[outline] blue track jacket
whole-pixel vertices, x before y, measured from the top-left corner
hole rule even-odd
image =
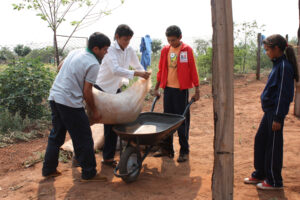
[[[273,67],[264,90],[261,95],[261,100],[262,108],[264,112],[272,112],[274,115],[274,121],[282,123],[289,110],[289,104],[293,101],[294,91],[294,71],[292,66],[287,60],[285,56],[282,56],[272,61],[273,63]]]
[[[151,61],[152,45],[152,41],[149,35],[144,36],[146,37],[142,37],[140,47],[140,52],[142,52],[141,61],[141,65],[143,65],[144,69],[147,70],[147,67],[151,65]]]

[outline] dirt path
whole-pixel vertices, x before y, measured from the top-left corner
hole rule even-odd
[[[105,166],[101,166],[100,162],[102,157],[101,153],[96,155],[98,165],[97,169],[102,174],[108,177],[109,181],[105,183],[80,183],[78,180],[80,176],[80,168],[71,168],[71,163],[60,163],[59,168],[63,175],[54,179],[44,180],[41,176],[42,162],[33,167],[24,169],[21,163],[33,155],[33,152],[44,151],[48,139],[44,138],[27,143],[18,144],[0,149],[0,199],[83,199],[156,199],[161,200],[170,199],[211,199],[211,177],[213,166],[213,123],[211,89],[211,85],[203,85],[201,89],[201,101],[196,103],[192,107],[190,138],[191,153],[189,162],[180,164],[176,162],[178,154],[178,136],[174,140],[176,153],[174,159],[147,157],[143,163],[143,168],[137,181],[131,184],[127,184],[113,176],[112,169]],[[283,191],[259,191],[252,185],[243,185],[243,177],[249,176],[253,169],[253,147],[254,137],[263,114],[260,107],[259,96],[265,84],[266,78],[262,81],[255,81],[253,75],[246,77],[235,80],[235,150],[234,199],[243,200],[249,200],[258,199],[263,200],[300,199],[300,133],[300,120],[293,116],[293,105],[286,120],[284,134],[284,158],[283,177],[285,186]],[[161,101],[159,101],[155,110],[160,113],[162,109]],[[145,111],[149,111],[150,103],[145,106]]]

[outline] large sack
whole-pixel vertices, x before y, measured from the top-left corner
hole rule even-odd
[[[92,126],[91,127],[93,140],[94,142],[94,150],[97,150],[102,148],[104,144],[104,133],[103,124],[96,124]],[[63,150],[72,152],[74,151],[72,141],[70,138],[69,140],[64,143],[61,147]]]
[[[137,81],[130,87],[124,91],[120,93],[116,94],[111,94],[100,91],[93,87],[93,92],[95,104],[97,108],[102,116],[101,120],[96,122],[97,121],[89,122],[92,124],[96,123],[111,124],[118,124],[131,122],[135,120],[138,116],[142,110],[144,100],[146,95],[149,91],[151,87],[151,77],[147,80],[141,78]],[[87,107],[87,112],[90,117],[90,113],[91,114],[89,109]]]

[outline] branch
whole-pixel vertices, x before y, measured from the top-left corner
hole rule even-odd
[[[63,51],[70,39],[76,31],[77,29],[80,25],[85,19],[88,15],[89,17],[90,12],[92,12],[92,11],[96,6],[99,2],[99,0],[97,0],[97,1],[94,5],[88,12],[84,17],[83,15],[83,17],[73,30],[69,37],[65,43],[61,51]]]
[[[42,1],[40,0],[38,0],[37,4],[39,9],[42,13],[43,17],[44,15],[46,20],[47,21],[53,31],[53,25],[49,16],[44,6]]]
[[[48,0],[48,4],[50,13],[51,21],[52,19],[53,28],[54,26],[56,30],[57,29],[56,24],[55,15],[56,14],[52,12],[52,8],[50,0]]]
[[[64,18],[69,11],[72,6],[73,6],[74,2],[72,2],[72,3],[68,5],[67,9],[63,12],[62,16],[58,19],[58,22],[57,27],[61,24]]]

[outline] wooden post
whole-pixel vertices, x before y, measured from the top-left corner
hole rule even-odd
[[[261,41],[262,43],[261,38],[261,33],[258,33],[257,40],[258,45],[257,48],[257,63],[256,78],[258,80],[260,80],[260,71],[261,63],[260,65],[261,55]]]
[[[234,149],[234,101],[233,78],[233,64],[234,66],[233,57],[233,29],[232,6],[232,0],[211,0],[212,14],[213,38],[213,50],[212,73],[213,110],[214,114],[214,165],[212,177],[212,200],[233,200],[233,187]]]
[[[298,82],[296,82],[296,90],[295,97],[294,112],[295,116],[300,117],[300,81]],[[300,40],[300,0],[298,2],[299,15],[299,19],[298,36],[297,53],[298,73],[300,69],[300,49],[299,47],[300,43],[299,38]]]

